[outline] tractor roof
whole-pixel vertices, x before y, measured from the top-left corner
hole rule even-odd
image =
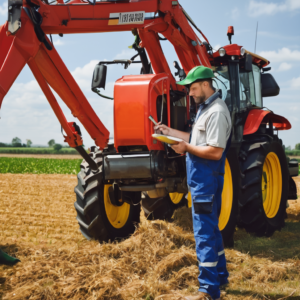
[[[243,47],[236,44],[231,44],[220,48],[219,50],[223,48],[224,49],[226,53],[224,57],[223,55],[224,58],[230,56],[238,56],[240,60],[241,59],[243,58],[243,55],[241,55],[241,50]],[[254,64],[261,68],[264,67],[266,67],[270,62],[266,59],[258,55],[247,50],[244,51],[244,52],[249,54],[252,56],[252,60],[253,64]],[[214,52],[210,60],[211,60],[211,62],[218,58],[221,58],[222,61],[222,57],[219,52],[220,51],[215,51],[217,52]]]

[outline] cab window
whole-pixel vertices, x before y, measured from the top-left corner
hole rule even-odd
[[[253,71],[251,72],[246,72],[242,70],[240,70],[240,88],[239,86],[240,94],[240,109],[245,108],[251,106],[255,106],[262,107],[261,88],[261,75],[259,67],[255,65],[253,65]]]
[[[262,107],[262,103],[261,88],[261,73],[259,67],[258,67],[255,65],[253,65],[253,70],[254,84],[255,92],[256,106],[261,107]]]

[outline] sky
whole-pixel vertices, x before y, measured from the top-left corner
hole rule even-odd
[[[231,41],[244,47],[254,53],[257,21],[258,27],[256,53],[268,59],[272,68],[270,72],[276,80],[280,87],[280,94],[275,97],[264,98],[264,105],[275,113],[285,117],[292,123],[292,129],[288,131],[280,131],[279,136],[285,145],[293,148],[296,143],[300,143],[300,48],[300,0],[280,0],[274,1],[261,0],[216,0],[212,1],[194,0],[181,0],[180,3],[209,40],[214,49],[228,44],[227,31],[228,26],[234,26],[235,33]],[[53,35],[54,44],[58,52],[77,82],[98,116],[113,136],[113,101],[104,99],[92,92],[90,87],[94,67],[100,60],[129,59],[137,52],[127,47],[135,41],[131,32],[117,32],[115,33],[78,34],[59,36]],[[10,143],[14,137],[19,137],[24,144],[28,138],[36,145],[47,145],[49,140],[54,139],[58,143],[64,144],[60,125],[43,93],[42,93],[27,65],[21,73],[4,99],[0,113],[0,142]],[[113,96],[114,82],[124,75],[139,74],[139,65],[132,65],[125,71],[121,65],[110,65],[108,69],[107,83],[104,95]],[[173,68],[172,61],[178,60],[175,51],[167,40],[161,44],[172,71],[177,71]],[[0,24],[5,23],[7,16],[7,1],[0,0]],[[80,122],[70,114],[69,108],[56,96],[69,122],[74,121]],[[88,147],[94,145],[93,141],[82,126],[84,146]]]

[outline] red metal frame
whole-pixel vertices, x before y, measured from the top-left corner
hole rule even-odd
[[[150,59],[155,75],[125,76],[116,82],[115,91],[115,141],[117,146],[120,140],[124,140],[125,145],[136,144],[136,138],[150,149],[162,149],[161,143],[154,144],[153,139],[145,133],[153,132],[153,127],[148,119],[149,113],[156,119],[156,97],[162,93],[167,94],[168,109],[168,126],[171,122],[169,88],[182,91],[183,87],[177,85],[165,57],[160,44],[158,33],[162,35],[172,43],[183,68],[187,74],[194,66],[201,65],[211,67],[210,61],[219,57],[219,53],[215,52],[212,57],[208,55],[206,49],[189,24],[180,5],[176,1],[168,0],[137,0],[133,2],[125,3],[96,2],[95,6],[79,0],[74,0],[65,5],[61,0],[58,5],[49,5],[39,0],[31,0],[40,6],[39,11],[43,18],[42,29],[46,34],[62,34],[126,31],[137,29],[141,40],[140,46],[145,48]],[[78,118],[98,146],[103,148],[107,145],[109,133],[92,108],[60,57],[55,48],[50,51],[37,39],[32,22],[23,9],[21,15],[21,27],[13,37],[8,31],[8,22],[0,27],[0,109],[4,97],[27,62],[47,99],[67,135],[64,139],[72,148],[83,144],[81,138],[71,125],[74,123],[68,123],[51,90],[50,85],[71,110],[74,117]],[[289,121],[282,117],[266,111],[253,109],[249,114],[244,129],[244,135],[255,133],[261,124],[272,120],[276,130],[286,130],[291,128]],[[156,14],[155,18],[145,20],[144,24],[124,25],[118,25],[118,21],[111,17],[112,13],[132,12],[139,11]],[[241,46],[235,44],[224,46],[227,55],[240,55]],[[266,65],[268,61],[252,53],[254,63],[262,63]],[[124,116],[124,108],[120,114],[120,105],[126,105],[134,111]],[[140,107],[142,115],[138,117],[134,113],[135,105]],[[145,100],[141,96],[139,105],[135,95],[139,94],[145,94]],[[162,80],[164,87],[162,91],[156,84]],[[136,118],[138,125],[127,125]],[[190,105],[189,97],[187,103],[187,111]],[[29,7],[25,0],[22,6]],[[135,128],[134,133],[130,131],[131,126]],[[127,87],[134,86],[134,92]]]
[[[154,0],[142,0],[126,3],[122,2],[118,3],[98,2],[94,5],[78,0],[74,0],[65,5],[61,0],[58,5],[49,5],[39,0],[33,0],[34,3],[40,6],[39,11],[43,18],[42,29],[46,34],[60,34],[124,31],[131,31],[134,27],[138,30],[141,41],[140,46],[146,49],[155,73],[167,76],[167,85],[171,86],[173,90],[182,90],[182,86],[177,86],[162,50],[158,36],[158,32],[169,40],[173,45],[183,68],[187,72],[192,68],[199,65],[211,66],[205,47],[189,25],[180,5],[171,0],[158,1]],[[98,146],[104,148],[108,143],[109,133],[97,116],[55,49],[49,51],[37,38],[31,21],[23,9],[21,19],[21,28],[14,36],[8,35],[7,23],[0,27],[0,107],[6,94],[27,62],[67,135],[66,140],[72,147],[83,144],[78,134],[74,132],[65,118],[49,86],[53,88],[69,108],[74,116],[78,118]],[[145,20],[144,24],[117,25],[116,21],[110,18],[111,13],[142,11],[146,13],[160,13],[159,17]],[[23,7],[29,7],[26,0],[23,0]],[[170,104],[170,96],[167,92],[167,102]],[[172,121],[168,112],[168,125]],[[115,119],[120,116],[115,115]]]
[[[254,109],[249,112],[244,128],[244,130],[243,134],[246,135],[252,134],[256,132],[261,124],[268,124],[270,120],[271,121],[273,122],[273,127],[277,130],[287,130],[291,129],[291,125],[289,121],[285,118],[281,116],[274,114],[270,111],[267,111],[258,109]]]

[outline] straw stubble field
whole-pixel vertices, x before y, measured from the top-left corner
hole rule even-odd
[[[184,208],[176,212],[174,224],[161,221],[150,222],[143,218],[140,226],[132,237],[122,242],[100,245],[94,241],[86,241],[79,232],[73,206],[74,198],[73,190],[77,180],[75,175],[39,175],[17,174],[0,174],[1,223],[0,238],[0,247],[7,252],[20,258],[22,262],[13,267],[0,266],[0,289],[3,299],[35,299],[39,300],[62,299],[152,299],[179,300],[184,295],[194,294],[197,290],[198,284],[197,280],[198,272],[189,210]],[[226,254],[230,273],[230,285],[222,299],[300,299],[300,203],[290,202],[289,219],[285,228],[270,238],[254,238],[239,229],[235,236],[235,249],[226,250]]]

